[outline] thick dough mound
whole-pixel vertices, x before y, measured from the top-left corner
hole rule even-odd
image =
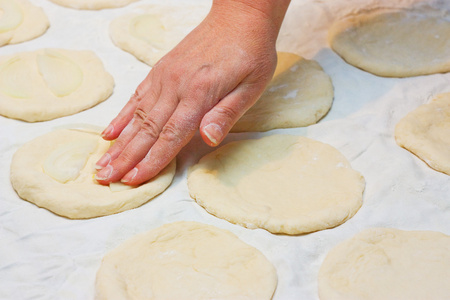
[[[351,168],[350,164],[340,152],[329,145],[303,137],[286,135],[274,135],[255,140],[248,140],[232,142],[203,157],[197,164],[190,168],[188,176],[188,184],[190,195],[211,214],[237,224],[250,228],[263,228],[273,233],[299,234],[334,227],[341,224],[353,216],[361,206],[365,182],[361,174]]]
[[[59,5],[67,7],[72,8],[83,10],[96,10],[109,8],[113,8],[122,7],[139,0],[49,0]]]
[[[422,105],[408,114],[396,125],[395,132],[395,137],[397,144],[411,152],[427,163],[431,168],[444,173],[450,175],[450,93],[439,95],[429,103]]]
[[[403,77],[423,75],[450,71],[450,21],[450,15],[444,10],[438,10],[424,5],[414,8],[392,9],[377,9],[356,13],[336,22],[329,31],[329,42],[332,48],[344,59],[350,64],[379,76],[394,77]]]
[[[15,44],[30,40],[40,36],[45,33],[49,26],[50,25],[47,17],[42,9],[33,5],[27,0],[0,0],[0,46],[11,44]]]
[[[110,36],[115,45],[125,51],[130,53],[140,60],[151,66],[153,66],[165,55],[171,50],[192,30],[199,24],[207,14],[209,10],[208,5],[190,6],[186,6],[184,10],[175,6],[156,5],[147,7],[140,13],[133,13],[122,16],[112,21],[110,27]]]
[[[98,300],[123,299],[194,299],[198,300],[207,299],[227,299],[234,300],[271,299],[277,284],[277,276],[274,268],[261,252],[243,242],[230,232],[212,226],[194,222],[175,222],[136,236],[127,241],[106,255],[97,274],[96,288]]]
[[[257,102],[241,117],[231,130],[233,132],[260,131],[266,131],[278,128],[287,128],[307,126],[315,123],[323,117],[329,110],[333,101],[333,86],[330,77],[326,74],[318,63],[312,60],[307,60],[295,54],[284,52],[278,52],[278,62],[273,79]]]
[[[168,165],[157,177],[137,187],[130,187],[119,184],[104,186],[97,183],[94,178],[96,172],[95,164],[110,146],[111,142],[103,140],[97,132],[64,129],[51,132],[35,139],[25,144],[14,154],[11,166],[11,182],[18,195],[25,200],[47,209],[59,215],[74,219],[82,219],[108,215],[135,208],[140,206],[164,191],[170,184],[175,173],[175,161]]]
[[[73,114],[92,107],[105,100],[112,94],[114,86],[114,79],[104,68],[99,58],[92,51],[80,51],[57,49],[43,49],[35,51],[22,53],[0,57],[0,114],[12,118],[30,122],[45,121]]]
[[[322,265],[319,272],[319,295],[321,300],[342,300],[355,299],[376,300],[380,299],[393,300],[447,299],[450,294],[450,286],[448,282],[450,275],[450,237],[439,232],[425,231],[404,231],[396,229],[375,228],[365,230],[346,241],[338,245],[329,252]]]

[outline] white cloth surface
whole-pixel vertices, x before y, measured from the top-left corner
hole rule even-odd
[[[51,22],[48,32],[33,41],[0,47],[0,55],[51,47],[71,49],[91,49],[98,55],[114,78],[116,85],[113,95],[106,101],[81,113],[46,122],[28,123],[0,117],[0,299],[93,299],[95,278],[103,255],[134,235],[173,221],[192,220],[214,225],[231,231],[244,241],[262,251],[274,265],[278,274],[278,287],[273,299],[317,299],[317,274],[324,257],[333,246],[366,228],[377,227],[389,227],[407,230],[434,230],[450,235],[450,176],[435,171],[409,152],[396,145],[393,134],[396,123],[406,114],[439,93],[450,92],[450,73],[408,78],[381,78],[360,70],[347,64],[326,45],[326,32],[333,19],[363,7],[385,6],[393,1],[385,0],[329,1],[293,0],[280,33],[277,49],[292,52],[317,61],[332,78],[335,94],[334,103],[329,113],[318,124],[303,128],[273,130],[265,133],[231,133],[224,142],[281,133],[301,135],[331,144],[343,153],[355,169],[362,173],[367,182],[362,207],[353,218],[336,228],[298,236],[274,235],[262,229],[251,230],[232,224],[208,214],[190,198],[186,183],[187,168],[212,149],[205,145],[198,134],[179,154],[177,172],[172,185],[162,194],[139,208],[114,215],[86,220],[70,220],[56,215],[19,198],[11,186],[9,179],[10,162],[15,151],[25,142],[59,127],[83,123],[105,127],[120,110],[149,71],[149,67],[113,45],[109,37],[108,28],[110,21],[125,13],[135,11],[143,4],[158,4],[157,0],[142,0],[123,8],[94,11],[82,11],[61,7],[45,0],[30,0],[36,5],[43,7]],[[171,0],[163,2],[181,9],[193,1]],[[408,5],[416,0],[396,1],[396,5]]]

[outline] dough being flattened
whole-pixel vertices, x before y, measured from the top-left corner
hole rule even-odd
[[[0,46],[8,44],[15,44],[30,40],[40,36],[45,33],[49,26],[50,25],[47,17],[41,8],[34,6],[27,0],[0,0]]]
[[[230,232],[212,226],[194,222],[175,222],[136,236],[127,241],[106,255],[97,274],[96,287],[97,299],[225,299],[271,299],[277,284],[277,276],[274,268],[261,252],[243,242]]]
[[[439,95],[429,103],[422,105],[407,115],[396,125],[395,132],[395,137],[397,144],[413,153],[428,164],[431,168],[444,173],[450,175],[450,93]]]
[[[72,8],[83,10],[97,10],[109,8],[113,8],[122,7],[139,0],[49,0],[59,5],[67,7]]]
[[[347,300],[358,299],[375,300],[380,299],[395,300],[449,299],[450,291],[449,279],[450,275],[450,237],[439,232],[425,231],[404,231],[396,229],[375,228],[365,230],[346,241],[338,245],[329,252],[320,269],[318,279],[320,300]]]
[[[155,66],[156,62],[171,50],[191,31],[202,21],[209,11],[209,7],[205,5],[201,6],[190,6],[183,9],[177,7],[158,5],[153,6],[149,6],[140,13],[127,14],[112,21],[110,25],[110,36],[115,45],[125,51],[130,53],[140,60],[151,66]]]
[[[349,63],[364,70],[380,76],[393,77],[403,77],[423,75],[450,71],[450,14],[445,10],[439,10],[424,5],[414,8],[392,9],[376,9],[351,15],[334,23],[329,32],[329,41],[332,48]]]
[[[330,78],[323,70],[317,62],[311,60],[307,60],[295,54],[283,52],[278,52],[278,62],[273,79],[255,105],[248,110],[238,121],[230,131],[234,132],[257,131],[265,131],[278,128],[286,128],[306,126],[316,123],[319,120],[328,112],[332,104],[333,98],[333,86]]]
[[[89,131],[64,129],[48,133],[25,144],[14,154],[11,166],[11,183],[20,197],[39,206],[47,209],[59,215],[74,219],[83,219],[113,214],[138,207],[164,191],[171,184],[175,171],[175,160],[170,164],[155,178],[137,187],[130,187],[119,184],[114,184],[109,187],[98,184],[94,179],[95,169],[95,164],[110,146],[111,142],[103,140],[98,133]]]
[[[58,49],[42,49],[35,51],[0,57],[0,114],[7,117],[32,122],[49,120],[76,113],[89,108],[105,100],[112,94],[114,83],[112,76],[106,72],[100,59],[91,51],[78,51]]]
[[[337,226],[352,217],[362,204],[362,196],[365,184],[364,179],[359,173],[352,169],[349,163],[341,153],[331,146],[304,137],[284,135],[275,135],[255,140],[232,142],[203,157],[197,164],[190,168],[188,176],[188,184],[190,195],[211,214],[237,224],[251,228],[263,228],[274,233],[298,234],[320,230]]]

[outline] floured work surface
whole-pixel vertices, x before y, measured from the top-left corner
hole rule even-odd
[[[440,94],[450,92],[450,77],[448,73],[398,79],[379,77],[349,65],[327,46],[327,32],[334,20],[353,12],[381,7],[408,6],[414,0],[390,1],[385,0],[329,1],[292,1],[278,41],[278,51],[294,53],[309,60],[315,60],[331,78],[334,88],[334,100],[331,109],[318,123],[307,127],[273,130],[262,133],[231,133],[223,143],[281,134],[304,136],[331,145],[343,154],[354,169],[363,174],[366,182],[362,206],[353,217],[337,227],[302,235],[272,234],[264,229],[249,229],[233,224],[209,214],[190,197],[187,185],[187,169],[213,150],[205,145],[197,134],[178,157],[176,174],[170,187],[157,197],[138,208],[99,218],[80,220],[69,220],[21,199],[10,184],[10,168],[13,155],[24,144],[61,126],[84,123],[105,127],[116,115],[148,72],[149,66],[113,45],[108,34],[110,22],[120,16],[139,12],[141,4],[159,5],[160,1],[142,0],[121,8],[92,11],[83,11],[61,7],[48,1],[32,1],[42,7],[51,21],[51,29],[39,38],[23,43],[1,47],[2,56],[45,48],[63,47],[72,50],[89,49],[95,52],[115,81],[114,93],[108,100],[80,113],[44,122],[31,123],[0,117],[0,234],[0,299],[69,299],[82,300],[94,298],[96,274],[105,255],[133,236],[175,221],[197,221],[231,231],[243,241],[261,251],[277,270],[278,282],[273,300],[298,299],[318,300],[318,271],[328,252],[335,246],[367,228],[386,227],[404,230],[435,231],[450,235],[450,176],[432,169],[413,154],[397,145],[393,134],[396,124],[409,113]],[[174,6],[174,11],[181,12],[187,3],[198,6],[198,1],[171,0],[164,4]]]

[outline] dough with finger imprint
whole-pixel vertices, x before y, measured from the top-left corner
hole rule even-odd
[[[330,77],[326,74],[318,63],[312,60],[307,60],[299,56],[292,53],[282,52],[278,52],[278,63],[272,80],[262,95],[258,100],[237,122],[230,131],[235,132],[266,131],[278,128],[289,128],[306,126],[317,123],[329,110],[332,104],[334,95],[332,83]]]
[[[30,40],[38,37],[45,33],[49,26],[50,25],[47,17],[42,9],[33,5],[27,0],[0,0],[0,46],[11,44],[15,44]]]
[[[249,299],[267,300],[271,299],[277,285],[277,275],[274,267],[259,250],[246,244],[230,232],[216,227],[195,222],[180,221],[168,224],[133,237],[107,254],[103,259],[96,280],[96,299],[100,300],[123,299],[221,299],[240,300]]]
[[[425,162],[432,168],[440,172],[450,175],[450,93],[447,93],[439,95],[429,102],[420,106],[400,120],[395,129],[395,137],[397,144],[406,149],[417,156]]]
[[[184,10],[177,7],[158,5],[144,7],[141,12],[129,14],[119,17],[111,22],[110,29],[110,36],[115,45],[124,50],[130,53],[140,60],[151,66],[153,66],[165,55],[172,49],[191,31],[202,21],[207,14],[210,7],[205,5],[190,6]]]
[[[41,136],[21,146],[13,156],[10,173],[11,182],[13,187],[21,198],[62,216],[73,219],[83,219],[108,215],[139,207],[164,191],[170,184],[174,176],[176,164],[174,160],[154,178],[147,182],[138,186],[132,187],[119,183],[113,183],[109,186],[100,185],[94,178],[96,172],[95,163],[109,148],[112,142],[103,140],[98,132],[82,129],[60,129]]]
[[[49,0],[59,5],[71,8],[79,9],[84,10],[96,10],[109,8],[113,8],[122,7],[139,0]]]
[[[189,194],[210,213],[218,217],[249,228],[262,228],[274,233],[298,234],[331,228],[343,223],[354,215],[361,206],[365,182],[361,174],[351,168],[350,164],[340,152],[331,146],[305,137],[286,135],[274,135],[255,140],[247,140],[232,142],[203,157],[198,163],[189,169],[188,178]]]
[[[4,56],[0,56],[0,115],[29,122],[45,121],[73,114],[92,107],[105,100],[112,94],[114,86],[114,79],[105,69],[100,59],[91,51],[81,51],[58,49],[42,49],[33,51]]]

